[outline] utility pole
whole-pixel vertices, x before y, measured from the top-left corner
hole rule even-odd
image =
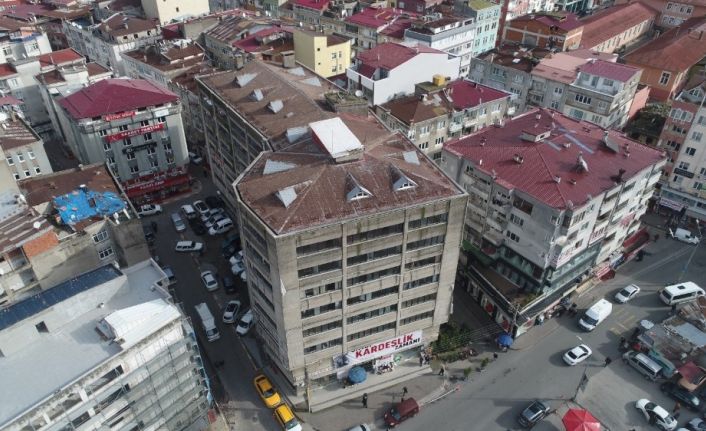
[[[574,394],[572,398],[572,401],[576,402],[576,401],[579,391],[584,390],[585,390],[586,387],[588,382],[588,378],[587,371],[588,365],[585,365],[583,371],[581,378],[578,384]]]

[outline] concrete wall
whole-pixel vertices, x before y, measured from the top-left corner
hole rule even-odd
[[[143,10],[148,18],[157,19],[160,24],[166,24],[173,20],[177,20],[209,13],[209,7],[208,0],[141,0]]]
[[[327,78],[332,76],[344,73],[351,63],[351,40],[339,44],[328,46],[327,41],[327,36],[320,33],[315,35],[295,29],[294,32],[294,39],[295,55],[296,61],[302,64],[319,75]]]

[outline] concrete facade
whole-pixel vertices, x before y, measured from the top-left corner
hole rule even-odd
[[[7,39],[0,41],[0,64],[8,63],[12,61],[24,60],[25,59],[52,52],[52,49],[48,38],[45,33],[33,33],[30,35],[22,34],[22,32],[18,32]]]
[[[414,22],[411,28],[405,30],[405,43],[419,44],[443,51],[460,58],[460,76],[467,76],[470,67],[471,59],[475,52],[476,23],[470,18],[463,18],[444,17],[441,13],[429,16],[424,16],[421,21]]]
[[[467,6],[467,15],[473,17],[475,20],[476,31],[472,53],[472,57],[475,57],[494,48],[498,38],[501,9],[501,5],[484,0],[470,0]]]
[[[52,168],[46,153],[43,141],[24,120],[18,117],[13,118],[3,113],[4,118],[0,118],[0,126],[3,128],[0,131],[0,149],[4,154],[5,160],[14,179],[18,181],[22,179],[34,177],[38,175],[47,174],[52,172]]]
[[[313,71],[318,75],[326,78],[344,73],[346,69],[350,66],[352,53],[351,50],[352,40],[344,37],[314,32],[300,28],[295,28],[293,31],[293,36],[296,61]]]
[[[145,14],[149,19],[156,19],[161,25],[174,21],[182,20],[193,17],[203,15],[209,13],[209,0],[190,0],[186,1],[174,0],[141,0],[141,4]]]

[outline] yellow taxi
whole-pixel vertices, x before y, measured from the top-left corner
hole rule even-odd
[[[286,404],[282,404],[275,409],[274,413],[275,419],[279,422],[281,426],[284,431],[302,431],[302,427],[294,415],[290,407]]]
[[[259,395],[262,399],[268,408],[273,408],[280,404],[281,400],[280,396],[270,382],[267,377],[261,374],[255,377],[254,384]]]

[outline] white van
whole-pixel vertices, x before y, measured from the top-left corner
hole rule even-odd
[[[605,299],[601,299],[590,307],[579,320],[579,326],[587,331],[591,331],[610,315],[612,311],[612,304]]]
[[[686,282],[667,286],[659,292],[659,298],[667,305],[672,305],[693,300],[704,295],[705,293],[703,289],[693,282]]]
[[[189,220],[196,218],[198,214],[194,208],[190,205],[186,204],[181,206],[181,211],[185,218]]]
[[[213,225],[209,230],[209,235],[216,235],[224,233],[228,231],[233,228],[233,221],[229,218],[226,218],[219,220],[213,224]]]
[[[220,334],[215,324],[215,320],[208,307],[206,303],[201,303],[194,306],[201,321],[202,327],[204,329],[208,341],[214,341],[220,338]]]
[[[179,214],[180,213],[172,213],[171,215],[171,219],[175,228],[176,232],[182,232],[186,230],[186,226],[183,220]]]
[[[684,242],[690,244],[697,244],[700,242],[700,238],[694,235],[693,233],[686,229],[681,228],[677,228],[676,230],[669,229],[669,233],[671,237],[679,241]]]

